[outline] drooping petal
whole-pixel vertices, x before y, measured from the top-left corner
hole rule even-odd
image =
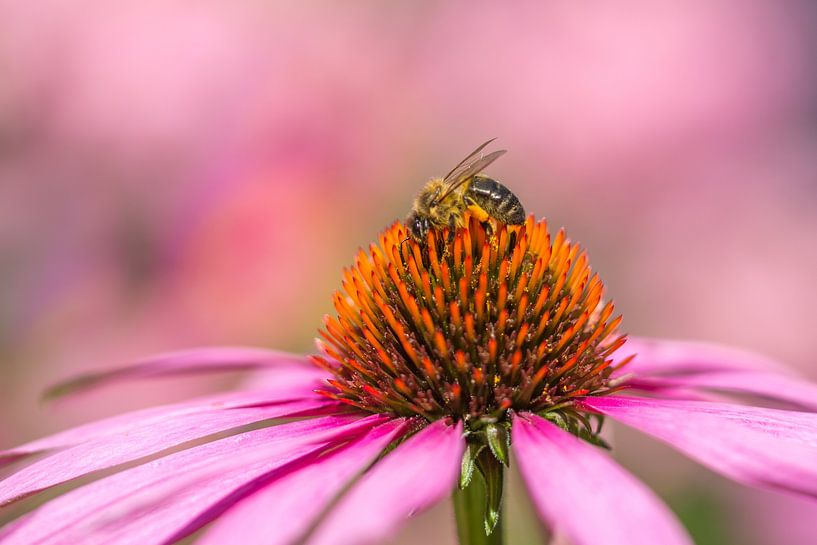
[[[19,545],[35,543],[42,545],[148,545],[169,544],[199,529],[238,501],[277,479],[308,466],[320,452],[342,441],[347,441],[386,421],[385,417],[373,416],[365,418],[347,416],[311,419],[248,432],[179,452],[100,480],[61,496],[14,523],[0,534],[2,545]]]
[[[201,545],[222,545],[226,543],[239,543],[243,545],[284,545],[298,542],[298,538],[303,536],[333,498],[337,496],[355,475],[367,468],[392,440],[405,429],[405,421],[393,421],[374,429],[345,448],[334,451],[314,464],[277,481],[234,507],[218,519],[211,530],[197,543]]]
[[[246,407],[315,398],[313,390],[322,384],[322,375],[316,376],[313,370],[307,368],[301,369],[288,368],[275,371],[275,381],[267,381],[262,389],[258,388],[251,391],[233,392],[209,396],[175,404],[134,411],[70,429],[5,451],[0,451],[0,467],[18,459],[47,451],[69,447],[106,435],[127,433],[130,429],[185,415],[223,409]]]
[[[723,371],[667,377],[636,378],[627,383],[633,387],[645,391],[658,391],[673,398],[690,399],[690,395],[709,392],[732,394],[740,396],[751,396],[788,405],[796,409],[817,411],[817,385],[802,378],[780,373],[748,371]]]
[[[576,403],[578,408],[603,414],[664,441],[706,466],[735,480],[749,485],[790,491],[817,498],[817,414],[742,406],[731,404],[609,396],[583,398]]]
[[[225,409],[221,408],[148,418],[137,425],[127,426],[55,453],[24,468],[0,482],[0,506],[13,502],[29,495],[93,472],[103,470],[147,456],[156,454],[189,441],[200,439],[212,434],[264,420],[320,412],[322,408],[330,406],[323,400],[315,396],[311,399],[254,407]]]
[[[771,359],[754,353],[712,343],[631,337],[616,353],[616,359],[621,360],[633,354],[637,354],[636,358],[621,369],[618,374],[634,373],[639,376],[676,375],[716,371],[736,371],[745,370],[790,372],[786,367]]]
[[[308,384],[311,392],[320,387],[326,388],[326,380],[331,377],[322,369],[314,365],[288,365],[263,369],[252,372],[241,383],[241,390],[279,390],[287,387],[287,383],[293,386],[299,386]]]
[[[306,543],[310,545],[364,545],[379,542],[391,535],[412,515],[424,510],[451,493],[457,478],[465,445],[461,424],[452,427],[443,421],[437,421],[403,443],[380,461],[356,483],[331,511]]]
[[[533,414],[514,418],[512,430],[512,446],[515,458],[537,510],[549,527],[569,537],[572,545],[693,545],[685,531],[667,507],[644,485],[613,461],[606,453],[580,440],[544,419]]]
[[[71,378],[48,389],[45,394],[47,399],[88,390],[118,381],[135,379],[154,378],[202,373],[236,371],[282,367],[305,367],[310,365],[307,359],[303,356],[256,348],[232,347],[213,347],[185,350],[162,354],[108,370],[88,373]]]
[[[627,389],[635,392],[639,395],[646,395],[667,399],[695,400],[696,401],[729,401],[728,396],[722,395],[715,392],[691,387],[686,387],[672,384],[669,379],[654,377],[650,378],[632,377],[627,379]]]

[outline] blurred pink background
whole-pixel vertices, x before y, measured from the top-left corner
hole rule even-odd
[[[382,227],[405,214],[417,189],[431,175],[444,173],[475,146],[491,136],[510,151],[490,172],[514,190],[529,209],[585,244],[633,334],[704,339],[739,345],[779,358],[817,380],[814,349],[817,255],[817,5],[810,1],[706,0],[679,3],[631,0],[620,3],[356,3],[38,1],[0,0],[0,446],[9,446],[88,419],[236,384],[238,376],[137,384],[52,406],[41,406],[38,395],[46,385],[78,371],[109,366],[155,352],[207,344],[254,344],[307,352],[345,265]],[[649,440],[620,431],[618,458],[663,495],[689,525],[699,544],[796,545],[817,542],[817,507],[732,485]],[[399,542],[451,543],[447,507],[422,516]],[[520,529],[514,543],[537,543]]]

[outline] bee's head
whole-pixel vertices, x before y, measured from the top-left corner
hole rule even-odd
[[[405,221],[409,236],[417,242],[424,242],[431,227],[428,217],[422,215],[413,210],[408,216]]]
[[[416,209],[421,211],[427,215],[432,214],[436,208],[440,205],[440,197],[445,190],[445,186],[443,182],[440,178],[431,178],[424,186],[418,194],[414,205]]]

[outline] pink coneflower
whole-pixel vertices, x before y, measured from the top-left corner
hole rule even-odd
[[[393,534],[410,516],[453,494],[461,544],[502,544],[501,507],[504,468],[517,463],[543,524],[578,545],[688,544],[687,533],[658,498],[608,456],[599,428],[607,416],[664,441],[719,473],[747,484],[817,497],[817,414],[727,403],[728,395],[753,396],[802,411],[817,409],[817,389],[758,357],[712,346],[665,341],[629,341],[625,352],[612,303],[603,301],[603,283],[590,269],[585,253],[560,231],[551,242],[545,222],[530,219],[523,226],[498,226],[491,237],[476,221],[452,234],[432,232],[425,245],[406,240],[406,227],[396,222],[344,273],[343,292],[334,295],[337,316],[325,319],[319,356],[308,358],[255,349],[202,349],[163,356],[108,373],[86,376],[60,387],[55,394],[128,378],[250,368],[265,370],[249,389],[103,420],[0,453],[0,463],[22,465],[0,483],[0,505],[10,506],[39,493],[50,499],[0,530],[0,544],[172,544],[205,528],[197,544],[374,544]]]

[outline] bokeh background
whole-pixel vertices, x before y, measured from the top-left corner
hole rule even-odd
[[[406,213],[416,189],[431,175],[444,173],[477,144],[493,136],[510,151],[490,172],[511,187],[529,209],[585,244],[633,334],[712,340],[747,347],[788,362],[816,380],[817,289],[817,5],[809,0],[739,0],[584,2],[353,2],[187,1],[0,0],[0,448],[97,417],[231,386],[240,376],[141,383],[47,407],[38,401],[44,386],[78,371],[106,367],[159,351],[202,345],[251,344],[307,352],[343,266],[387,224]],[[793,498],[757,492],[727,482],[638,434],[616,429],[617,457],[667,499],[701,544],[794,545],[817,543],[816,508]],[[452,544],[453,529],[446,506],[416,520],[397,540],[402,543]],[[535,535],[522,531],[513,543],[537,543]]]

